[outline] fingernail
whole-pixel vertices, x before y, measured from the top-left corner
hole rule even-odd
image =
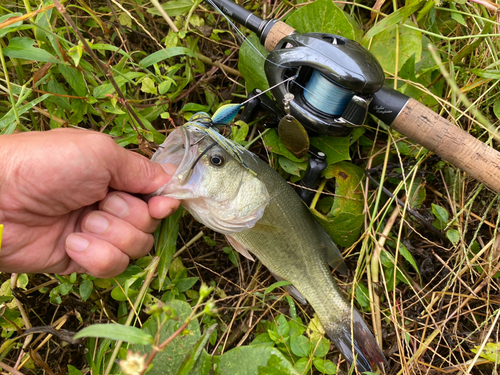
[[[126,201],[118,195],[113,195],[107,200],[105,202],[102,208],[104,212],[105,211],[117,217],[122,218],[128,213],[129,207]]]
[[[89,241],[86,239],[76,234],[70,234],[66,239],[66,247],[72,251],[81,252],[85,250],[86,250],[89,245]]]
[[[86,222],[85,227],[86,230],[92,233],[98,234],[102,234],[103,233],[108,229],[109,225],[109,221],[103,216],[99,214],[95,213],[90,215]]]
[[[160,164],[161,166],[168,175],[173,176],[175,173],[177,169],[177,166],[174,164],[168,163],[164,163],[166,164]]]

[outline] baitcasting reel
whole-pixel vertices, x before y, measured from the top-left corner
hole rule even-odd
[[[278,106],[283,113],[283,99],[288,91],[294,95],[294,100],[290,102],[290,112],[309,132],[334,136],[345,135],[354,127],[363,126],[373,94],[380,90],[385,80],[385,76],[382,68],[374,56],[357,42],[337,35],[321,33],[308,33],[306,34],[292,34],[280,40],[273,51],[269,53],[264,68],[270,86],[278,85],[271,90],[276,99]],[[294,75],[298,77],[289,85],[279,85],[279,83]]]
[[[297,76],[296,83],[288,85],[280,85],[272,90],[281,116],[299,129],[298,123],[314,135],[346,135],[352,127],[361,126],[368,112],[395,130],[418,143],[487,185],[496,192],[500,192],[500,153],[451,123],[417,101],[385,85],[383,71],[373,55],[357,43],[340,36],[318,33],[299,34],[290,26],[276,19],[263,20],[231,0],[207,0],[218,10],[257,34],[261,42],[270,53],[265,64],[265,70],[270,86],[282,82],[289,77]],[[285,112],[288,105],[289,113]]]

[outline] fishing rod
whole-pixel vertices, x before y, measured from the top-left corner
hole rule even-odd
[[[291,76],[297,75],[296,83],[290,89],[294,99],[287,102],[289,118],[296,118],[311,134],[344,136],[353,128],[362,126],[368,112],[395,130],[413,140],[470,175],[496,192],[500,192],[500,153],[453,124],[419,102],[385,85],[385,75],[382,68],[374,56],[359,43],[337,35],[322,33],[299,33],[289,25],[276,19],[264,20],[230,0],[209,0],[210,4],[229,17],[257,34],[261,43],[269,52],[265,62],[264,69],[270,86],[277,85],[272,91],[279,109],[284,113],[283,100],[288,93],[289,86],[278,84]]]

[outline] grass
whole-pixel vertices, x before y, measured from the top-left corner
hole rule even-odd
[[[363,231],[358,240],[343,249],[350,271],[347,276],[338,276],[338,283],[371,326],[388,359],[391,374],[430,374],[453,373],[490,374],[498,372],[500,297],[500,243],[498,235],[498,198],[495,193],[373,118],[367,118],[365,130],[349,147],[352,163],[371,172],[378,185],[364,176],[358,186],[363,202]],[[160,16],[157,3],[88,1],[65,2],[66,17],[47,4],[5,1],[0,11],[0,49],[0,134],[66,127],[79,127],[112,134],[121,145],[150,156],[167,133],[199,110],[214,112],[222,102],[239,101],[249,80],[238,71],[239,37],[229,29],[227,23],[204,2],[179,1]],[[478,3],[407,4],[396,1],[366,5],[349,2],[336,2],[360,27],[365,37],[361,42],[381,60],[390,84],[415,98],[490,146],[498,148],[496,131],[500,117],[498,52],[500,22],[490,11]],[[222,249],[228,246],[223,237],[210,232],[187,215],[179,217],[178,241],[169,246],[170,255],[189,244],[167,264],[160,261],[157,271],[170,279],[163,291],[154,284],[158,274],[151,278],[147,294],[158,299],[183,299],[196,305],[201,282],[213,286],[219,315],[200,318],[202,329],[218,322],[216,334],[205,347],[214,356],[245,345],[274,327],[282,313],[290,320],[298,316],[306,327],[314,315],[310,306],[297,304],[280,287],[267,291],[275,280],[261,264],[239,257],[237,267]],[[2,272],[0,320],[3,338],[17,336],[15,327],[50,326],[76,331],[91,323],[110,322],[144,325],[144,304],[132,308],[135,296],[117,297],[119,288],[128,279],[98,280],[82,276],[20,275],[18,280]],[[114,351],[107,341],[88,341],[85,348],[61,345],[61,341],[44,333],[23,339],[29,349],[27,355],[18,342],[0,350],[0,365],[13,367],[21,364],[20,373],[66,373],[70,364],[84,373],[95,372],[101,351]],[[289,16],[306,5],[302,2],[247,2],[252,10],[270,17]],[[296,364],[305,357],[304,373],[321,373],[312,364],[314,355],[296,356],[288,343],[273,343]],[[335,184],[329,179],[314,204],[328,209],[328,196],[335,193]],[[345,373],[349,369],[333,345],[326,356]],[[268,154],[261,141],[248,139],[252,151],[266,159]],[[71,72],[80,73],[73,81],[62,78],[68,74],[50,59],[65,61]],[[31,41],[20,55],[11,50],[16,37]],[[268,156],[286,179],[297,181],[280,166],[278,154]],[[144,271],[153,258],[144,258],[135,265]],[[101,373],[115,364],[103,355]],[[399,205],[378,186],[382,185],[401,200]],[[199,279],[185,291],[180,285],[190,278]],[[86,42],[90,44],[95,56],[82,53]],[[35,45],[50,55],[31,54]],[[154,58],[162,47],[169,58]],[[256,137],[263,129],[261,121],[252,133]],[[17,23],[2,24],[13,14]],[[8,286],[17,284],[14,300]],[[93,285],[89,296],[81,285]],[[119,359],[126,356],[116,348]],[[168,229],[176,232],[175,222]]]

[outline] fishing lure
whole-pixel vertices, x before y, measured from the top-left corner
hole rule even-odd
[[[227,140],[221,133],[216,130],[217,126],[223,125],[226,126],[235,118],[241,108],[249,101],[263,94],[279,85],[290,82],[297,78],[297,75],[290,77],[245,101],[238,104],[227,104],[223,105],[216,111],[212,117],[208,114],[204,112],[199,112],[193,115],[184,126],[189,126],[197,128],[207,134],[215,142],[203,152],[200,155],[191,168],[193,168],[201,157],[211,148],[217,144],[233,157],[247,170],[256,176],[256,173],[250,169],[242,157],[242,154],[246,151],[241,145]]]
[[[243,104],[228,104],[220,107],[216,112],[212,118],[207,113],[201,112],[194,114],[184,126],[197,128],[209,136],[214,142],[211,146],[210,146],[202,153],[200,155],[191,168],[193,168],[201,157],[211,148],[216,144],[217,144],[233,157],[246,169],[253,174],[256,175],[256,173],[250,169],[242,157],[242,154],[246,151],[243,147],[236,143],[230,141],[221,134],[216,128],[218,125],[228,125],[234,118]]]

